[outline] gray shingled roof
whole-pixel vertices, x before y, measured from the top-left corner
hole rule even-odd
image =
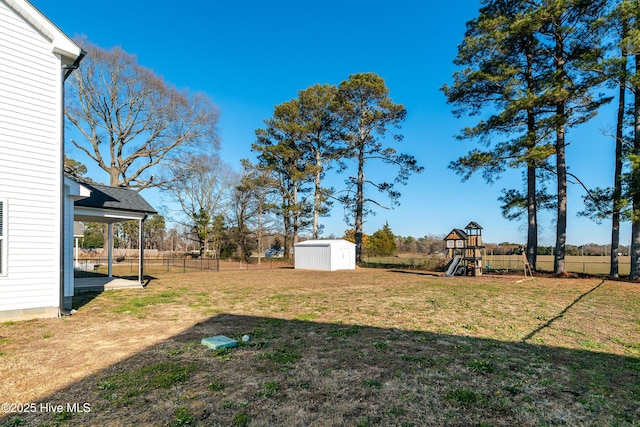
[[[130,189],[119,187],[113,187],[97,184],[90,184],[82,182],[81,184],[91,190],[90,197],[75,201],[75,206],[98,208],[114,209],[126,211],[154,214],[158,212],[137,192]]]

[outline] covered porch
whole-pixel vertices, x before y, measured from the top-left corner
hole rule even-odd
[[[108,242],[106,247],[107,267],[107,275],[83,275],[74,278],[73,288],[75,292],[100,291],[112,289],[141,288],[145,286],[144,265],[144,222],[148,215],[157,213],[138,192],[126,188],[112,187],[97,184],[79,183],[90,192],[90,196],[74,201],[73,220],[77,222],[92,222],[105,223],[107,227]],[[136,279],[117,277],[113,275],[114,256],[113,251],[114,242],[113,225],[117,223],[132,220],[137,221],[139,230],[138,237],[138,270]],[[77,260],[77,250],[74,262],[74,268]]]

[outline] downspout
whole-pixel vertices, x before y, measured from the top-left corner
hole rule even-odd
[[[81,49],[81,51],[79,55],[72,65],[65,65],[62,67],[63,71],[63,84],[70,75],[75,69],[79,68],[79,65],[83,58],[86,56],[87,52]]]
[[[66,202],[64,187],[64,166],[65,144],[65,81],[73,71],[78,68],[81,61],[86,55],[86,51],[81,49],[80,53],[72,65],[62,65],[61,69],[60,108],[60,207],[60,220],[59,229],[60,237],[59,248],[60,252],[59,261],[59,308],[58,317],[69,314],[65,309],[64,305],[65,289],[65,218],[64,214]]]

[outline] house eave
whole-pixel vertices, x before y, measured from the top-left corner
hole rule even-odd
[[[82,185],[78,182],[65,176],[64,180],[65,190],[66,196],[71,198],[75,201],[76,200],[80,200],[84,198],[90,197],[92,191],[86,187]]]
[[[63,65],[68,65],[75,64],[84,54],[84,50],[71,39],[29,2],[25,0],[0,0],[4,2],[46,38],[52,43],[52,52],[60,56]]]

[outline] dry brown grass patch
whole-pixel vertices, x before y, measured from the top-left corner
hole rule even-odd
[[[640,417],[640,288],[634,284],[588,279],[539,279],[518,283],[515,277],[441,278],[418,274],[361,269],[351,272],[311,272],[275,269],[262,271],[235,271],[158,275],[145,290],[113,291],[78,299],[78,313],[72,317],[0,324],[0,395],[5,402],[90,403],[91,413],[7,413],[0,424],[53,425],[288,425],[311,426],[340,425],[497,425],[634,425]],[[231,351],[212,351],[199,344],[200,338],[220,334],[238,339],[247,333],[252,340]]]

